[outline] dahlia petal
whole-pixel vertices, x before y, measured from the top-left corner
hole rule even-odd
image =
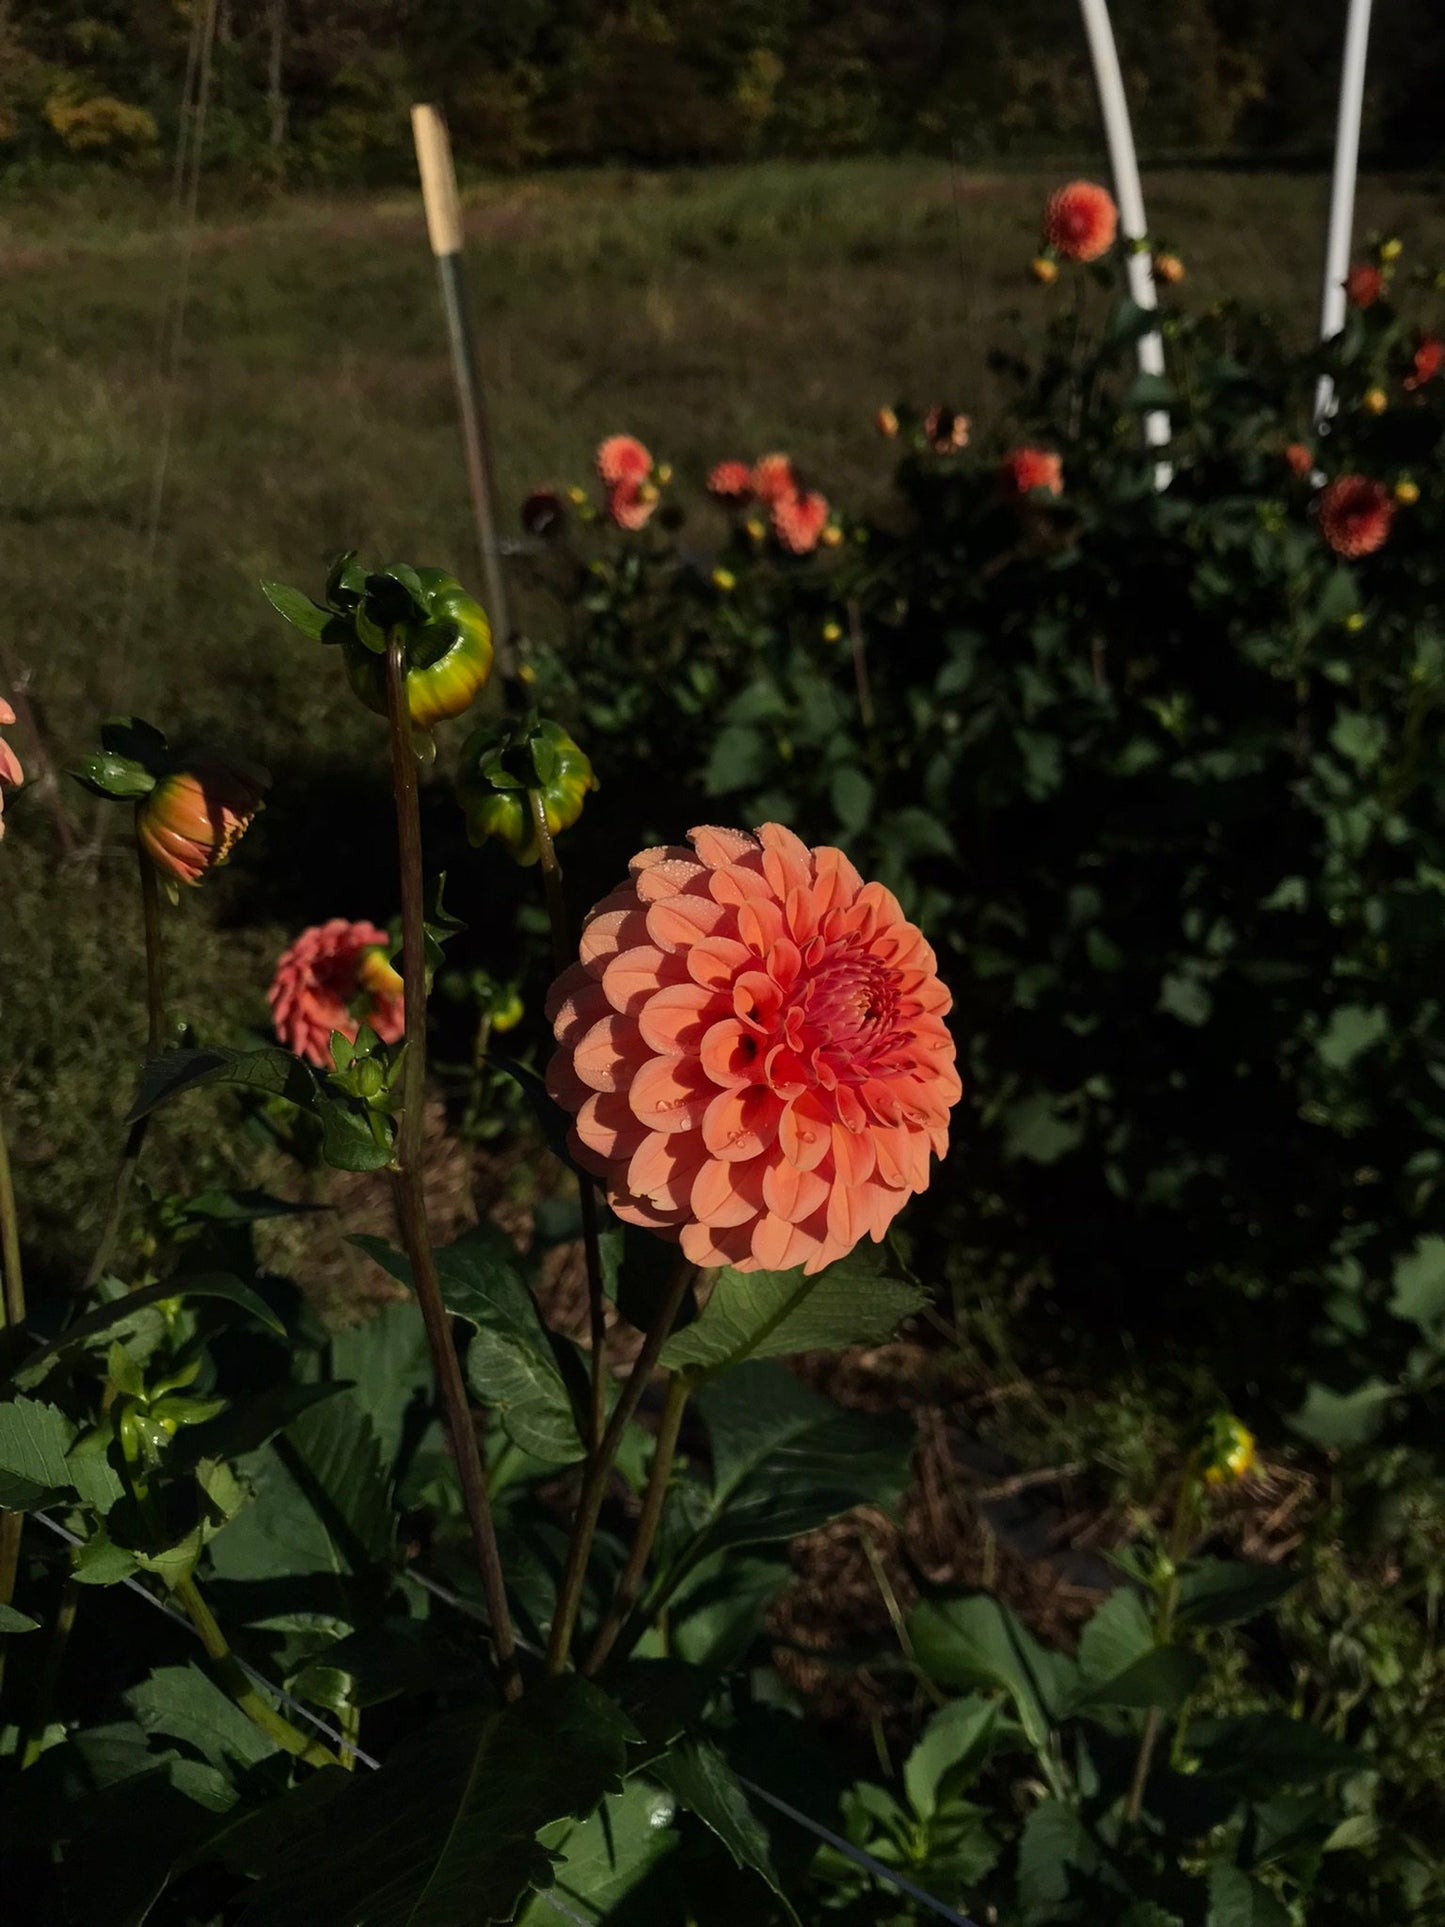
[[[554,1023],[561,1008],[584,990],[594,985],[596,980],[593,973],[581,961],[568,965],[555,980],[548,991],[544,1004],[544,1015],[549,1023]]]
[[[612,1092],[626,1087],[631,1067],[641,1054],[638,1042],[638,1029],[635,1021],[612,1013],[595,1022],[573,1047],[573,1067],[579,1079],[592,1090]]]
[[[727,910],[707,895],[676,895],[650,905],[646,912],[646,930],[651,941],[665,951],[673,951],[695,943],[699,938],[713,935],[727,920]]]
[[[769,1214],[757,1218],[753,1224],[751,1235],[751,1255],[758,1268],[775,1271],[791,1270],[809,1260],[820,1248],[820,1240],[800,1225]]]
[[[828,1242],[837,1247],[836,1256],[842,1256],[853,1248],[867,1232],[871,1216],[862,1201],[862,1189],[841,1176],[835,1178],[829,1193],[827,1211]]]
[[[716,1092],[694,1058],[658,1056],[644,1060],[633,1076],[628,1091],[630,1104],[637,1118],[652,1130],[669,1134],[696,1128],[701,1125]]]
[[[676,1236],[677,1228],[675,1217],[669,1212],[658,1209],[645,1199],[609,1186],[608,1202],[615,1215],[625,1221],[652,1230]]]
[[[759,847],[757,839],[743,831],[713,826],[699,826],[689,832],[689,838],[700,861],[711,870],[722,869],[757,851]]]
[[[758,838],[763,848],[763,865],[764,873],[778,898],[785,899],[792,889],[808,890],[814,881],[814,870],[811,852],[793,832],[780,825],[769,823],[759,829]]]
[[[703,1037],[699,1052],[699,1061],[705,1073],[716,1084],[725,1088],[739,1088],[755,1084],[758,1080],[759,1050],[758,1040],[754,1032],[734,1018],[724,1018],[712,1024]]]
[[[697,1052],[708,1029],[723,1009],[715,992],[686,982],[654,992],[641,1010],[636,1021],[644,1042],[653,1050],[671,1055]]]
[[[679,855],[666,857],[640,874],[635,885],[638,897],[644,903],[656,902],[668,897],[681,895],[694,888],[699,893],[706,891],[706,880],[710,873],[686,851]]]
[[[554,1034],[558,1043],[575,1047],[592,1027],[607,1016],[612,1008],[600,984],[588,973],[587,987],[574,997],[567,998],[554,1019]]]
[[[814,886],[790,888],[785,898],[785,915],[787,927],[796,943],[800,945],[808,943],[817,932],[820,916]]]
[[[577,1112],[574,1127],[578,1139],[600,1157],[610,1163],[630,1157],[648,1133],[632,1112],[624,1092],[590,1093]]]
[[[761,1203],[762,1189],[761,1158],[744,1164],[710,1159],[700,1166],[693,1184],[690,1201],[693,1216],[711,1229],[720,1229],[748,1223],[757,1218]]]
[[[799,1057],[784,1044],[778,1044],[768,1051],[764,1060],[764,1072],[768,1085],[783,1099],[800,1095],[808,1089],[809,1081],[806,1068]]]
[[[592,1089],[579,1078],[574,1068],[572,1052],[560,1048],[550,1059],[545,1075],[545,1088],[554,1101],[575,1117],[585,1103],[593,1094]]]
[[[839,1122],[848,1133],[861,1133],[867,1125],[867,1114],[863,1103],[857,1092],[851,1085],[840,1084],[836,1090],[835,1099]]]
[[[783,1159],[770,1163],[764,1175],[763,1197],[770,1214],[790,1224],[800,1223],[826,1204],[829,1188],[828,1183],[814,1171],[805,1171]]]
[[[757,900],[772,900],[772,889],[761,869],[742,862],[712,872],[709,883],[709,891],[715,901],[732,908]]]
[[[736,919],[738,935],[742,942],[758,956],[765,957],[784,935],[782,911],[776,901],[770,898],[754,898],[739,906]]]
[[[862,877],[845,853],[832,846],[821,846],[815,853],[815,893],[820,909],[839,907],[854,900],[863,887]],[[826,902],[823,893],[825,884],[831,894]]]
[[[647,941],[648,929],[646,914],[630,889],[627,893],[628,907],[599,908],[587,922],[582,933],[579,946],[581,961],[598,973],[608,960],[622,950],[633,948]]]
[[[703,1268],[730,1266],[742,1270],[757,1269],[750,1252],[750,1226],[713,1229],[697,1223],[688,1223],[681,1228],[680,1240],[684,1256],[693,1264]]]
[[[601,986],[606,1002],[619,1013],[635,1016],[647,999],[656,993],[660,985],[676,982],[677,958],[651,945],[639,945],[617,953],[608,961],[602,975]]]
[[[693,980],[710,988],[729,989],[738,972],[752,963],[752,953],[734,939],[720,934],[691,945],[685,955],[686,969]]]
[[[685,1211],[697,1172],[709,1156],[699,1132],[671,1133],[647,1131],[628,1162],[626,1177],[628,1190],[660,1210]]]
[[[871,1134],[851,1131],[835,1124],[831,1134],[831,1145],[837,1182],[847,1187],[862,1187],[873,1178],[876,1162],[874,1143]]]
[[[778,1140],[785,1160],[804,1171],[813,1171],[832,1148],[831,1121],[819,1100],[811,1094],[806,1094],[786,1104],[778,1123]]]
[[[802,957],[797,945],[784,935],[772,947],[767,958],[768,973],[776,984],[784,991],[790,989],[797,980],[802,970]]]
[[[654,846],[640,851],[631,858],[628,864],[629,873],[635,879],[643,872],[674,860],[679,860],[689,863],[693,863],[693,852],[683,844]]]
[[[702,1117],[702,1138],[713,1156],[728,1162],[741,1162],[760,1155],[771,1147],[776,1139],[783,1106],[777,1095],[762,1084],[713,1093]]]
[[[732,987],[732,1003],[734,1012],[741,1020],[757,1029],[769,1031],[776,1021],[782,1005],[782,992],[769,974],[758,970],[750,970],[739,976]]]

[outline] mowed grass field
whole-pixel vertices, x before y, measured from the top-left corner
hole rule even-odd
[[[388,841],[378,837],[368,900],[327,896],[324,867],[297,858],[327,771],[356,773],[377,735],[314,649],[281,628],[255,590],[261,576],[316,586],[337,549],[445,565],[478,580],[436,284],[417,197],[290,201],[254,211],[205,204],[190,250],[184,335],[168,321],[183,262],[163,204],[88,196],[0,201],[0,353],[7,405],[0,447],[0,558],[6,589],[0,688],[22,681],[60,761],[88,745],[103,714],[138,710],[182,740],[202,739],[270,766],[278,780],[272,806],[237,869],[297,880],[262,892],[233,872],[171,919],[174,999],[214,1037],[260,1016],[271,959],[299,923],[335,914],[388,916],[394,901]],[[1004,404],[986,373],[990,345],[1025,343],[1066,290],[1039,291],[1027,278],[1043,196],[1061,175],[960,175],[944,163],[911,161],[769,166],[656,176],[586,174],[497,182],[467,195],[469,269],[508,528],[532,485],[587,479],[595,441],[617,428],[640,434],[693,498],[718,457],[790,448],[831,498],[858,507],[886,490],[890,455],[871,425],[876,406],[902,396],[964,408],[986,437]],[[76,790],[67,807],[83,860],[61,864],[49,805],[33,792],[12,808],[0,866],[0,1089],[38,1250],[60,1267],[92,1237],[130,1083],[140,1025],[140,960],[122,811],[97,812]],[[1240,294],[1286,312],[1303,335],[1317,308],[1325,181],[1241,174],[1165,173],[1145,181],[1152,225],[1188,262],[1187,304]],[[1363,184],[1357,230],[1394,229],[1416,259],[1445,258],[1445,200],[1435,182],[1375,179]],[[146,529],[159,478],[161,515],[153,544]],[[530,608],[529,623],[545,638],[547,611]]]

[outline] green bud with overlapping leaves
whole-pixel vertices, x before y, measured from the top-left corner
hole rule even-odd
[[[304,634],[341,650],[349,682],[363,703],[380,716],[387,713],[386,651],[393,636],[400,635],[403,646],[408,713],[414,730],[428,733],[437,722],[461,715],[473,702],[490,675],[493,653],[490,624],[482,606],[445,570],[399,564],[380,571],[367,571],[350,551],[337,559],[327,578],[324,606],[288,585],[263,581],[261,589],[278,613]]]
[[[548,831],[555,837],[579,819],[587,792],[598,786],[588,757],[560,725],[531,716],[516,725],[475,730],[462,749],[455,791],[464,813],[470,842],[477,846],[490,839],[501,841],[519,863],[527,866],[539,861],[540,851],[533,793],[539,798]]]

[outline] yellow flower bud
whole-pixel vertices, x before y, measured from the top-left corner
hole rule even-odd
[[[1211,1420],[1203,1452],[1203,1475],[1206,1483],[1214,1486],[1243,1482],[1256,1465],[1256,1445],[1253,1435],[1233,1413],[1221,1412]]]
[[[655,481],[660,485],[669,484],[673,477],[673,469],[671,464],[663,463],[656,467],[654,474]]]
[[[836,643],[841,639],[843,632],[840,624],[835,620],[830,620],[823,625],[821,633],[824,641],[828,643]]]
[[[585,490],[576,485],[571,485],[566,492],[568,500],[575,506],[580,506],[586,503],[588,498]]]
[[[1033,260],[1030,266],[1030,272],[1034,280],[1041,285],[1050,285],[1058,278],[1058,264],[1046,255],[1040,255]]]
[[[1396,503],[1405,506],[1411,506],[1418,502],[1420,495],[1419,485],[1410,477],[1402,477],[1395,485],[1393,493]]]
[[[1362,611],[1354,611],[1345,617],[1344,626],[1348,632],[1357,633],[1365,628],[1366,618]]]
[[[758,516],[749,516],[743,524],[744,531],[753,542],[761,542],[766,534],[766,525]]]
[[[1374,415],[1381,415],[1388,407],[1388,398],[1384,390],[1378,387],[1372,387],[1365,392],[1362,401],[1362,405],[1367,413]]]
[[[1391,236],[1382,241],[1379,248],[1379,260],[1385,264],[1391,264],[1399,258],[1403,251],[1403,242],[1397,237]]]
[[[724,593],[731,592],[736,586],[736,576],[732,571],[719,565],[713,570],[711,579],[715,587]]]

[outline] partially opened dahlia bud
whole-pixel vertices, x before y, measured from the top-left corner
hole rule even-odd
[[[1169,251],[1155,253],[1153,260],[1153,274],[1157,280],[1167,285],[1177,285],[1186,277],[1183,263],[1179,256]]]
[[[475,847],[490,839],[500,841],[521,865],[536,864],[541,854],[532,793],[539,795],[548,831],[554,837],[578,821],[587,792],[598,785],[588,757],[559,724],[534,718],[504,730],[479,729],[463,745],[455,787],[466,821],[469,840]]]
[[[1066,260],[1082,263],[1092,262],[1105,254],[1115,241],[1118,218],[1115,203],[1105,188],[1091,182],[1074,181],[1057,190],[1046,204],[1043,227],[1046,244]]]
[[[5,786],[18,787],[25,781],[23,769],[14,750],[0,737],[0,839],[4,834],[3,807],[3,794]],[[17,721],[15,712],[8,702],[0,697],[0,725],[12,725]]]
[[[571,1143],[579,1162],[602,1178],[617,1215],[680,1241],[685,1257],[701,1266],[817,1272],[868,1237],[878,1242],[907,1198],[930,1182],[930,1158],[946,1152],[950,1111],[962,1092],[946,1018],[951,1002],[930,947],[883,885],[865,882],[844,854],[833,848],[810,849],[781,825],[766,825],[755,834],[709,827],[692,830],[690,845],[647,850],[632,860],[628,881],[594,908],[583,929],[579,961],[556,981],[547,1004],[559,1046],[548,1071],[548,1089],[575,1120]]]
[[[268,996],[277,1037],[286,1047],[322,1070],[332,1066],[332,1037],[338,1033],[353,1044],[363,1023],[385,1044],[398,1043],[404,1032],[403,984],[389,960],[391,942],[387,932],[373,923],[336,918],[303,931],[278,961]]]
[[[197,886],[206,872],[223,864],[262,806],[264,784],[258,775],[217,760],[197,761],[184,770],[161,776],[137,808],[137,833],[141,845],[156,868],[178,882]]]
[[[1051,285],[1058,278],[1058,265],[1048,254],[1041,254],[1033,259],[1030,265],[1030,272],[1034,280],[1041,285],[1046,286]]]

